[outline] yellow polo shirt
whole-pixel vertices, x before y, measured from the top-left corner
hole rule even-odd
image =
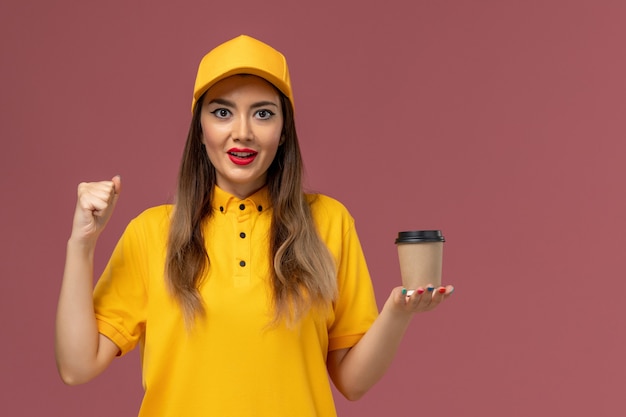
[[[330,250],[336,262],[339,296],[325,314],[311,312],[294,328],[266,326],[272,315],[270,304],[268,237],[272,210],[266,188],[242,201],[216,187],[214,195],[214,214],[204,229],[206,245],[211,263],[199,289],[206,307],[206,319],[197,321],[191,332],[185,329],[179,306],[168,293],[164,279],[166,244],[172,206],[165,205],[146,210],[128,225],[95,289],[94,300],[99,330],[119,347],[122,355],[139,345],[141,350],[144,396],[139,416],[178,417],[210,416],[229,417],[245,416],[272,417],[328,417],[336,415],[326,367],[327,351],[354,346],[369,328],[378,313],[371,281],[352,218],[343,205],[324,195],[308,195],[313,215],[321,237]]]

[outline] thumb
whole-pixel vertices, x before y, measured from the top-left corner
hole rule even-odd
[[[122,187],[121,180],[121,175],[118,174],[112,178],[112,181],[114,185],[114,191],[116,196],[118,196],[121,192],[121,185]]]
[[[117,175],[112,178],[112,179],[114,190],[110,200],[113,206],[117,205],[117,201],[121,192],[121,175]]]
[[[407,293],[406,294],[406,289],[403,287],[396,287],[392,289],[391,296],[390,296],[395,304],[401,305],[406,303]]]

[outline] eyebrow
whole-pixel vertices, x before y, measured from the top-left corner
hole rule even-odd
[[[231,101],[224,99],[220,98],[216,98],[211,100],[208,104],[213,104],[213,103],[226,106],[232,107],[236,107],[235,103]],[[254,103],[249,107],[253,108],[257,108],[267,106],[272,106],[279,107],[279,105],[274,102],[270,101],[261,101],[259,102]]]

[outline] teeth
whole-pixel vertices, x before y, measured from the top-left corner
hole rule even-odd
[[[230,154],[237,157],[244,158],[249,157],[255,154],[256,153],[252,153],[236,152],[231,152]]]

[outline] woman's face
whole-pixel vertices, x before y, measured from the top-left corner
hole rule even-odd
[[[202,139],[207,151],[208,157],[216,169],[217,185],[222,189],[240,198],[246,198],[264,186],[266,182],[267,171],[273,160],[282,141],[283,116],[280,101],[279,94],[271,84],[259,77],[250,75],[235,75],[220,81],[210,88],[204,96],[200,116],[202,131]]]

